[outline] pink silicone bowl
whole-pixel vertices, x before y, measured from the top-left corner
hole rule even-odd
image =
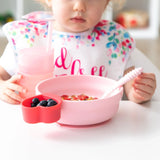
[[[102,99],[100,98],[108,87],[109,87],[116,83],[116,81],[107,78],[96,76],[85,75],[81,75],[79,76],[64,76],[48,79],[41,82],[36,86],[36,92],[37,94],[50,93],[55,94],[59,96],[66,95],[75,95],[84,94],[90,96],[97,97],[98,99],[97,100],[81,101],[77,101],[63,100],[63,102],[61,106],[61,117],[58,123],[68,125],[90,125],[100,123],[106,121],[114,116],[117,112],[119,107],[119,103],[122,97],[123,93],[123,87],[121,87],[113,92],[109,97]]]

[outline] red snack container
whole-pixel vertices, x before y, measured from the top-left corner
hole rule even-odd
[[[58,95],[48,94],[43,94],[27,98],[22,101],[22,112],[24,121],[28,123],[37,123],[41,122],[46,123],[51,123],[56,122],[60,119],[61,111],[61,104],[62,102],[61,97],[57,96]],[[53,106],[49,106],[47,107],[41,106],[31,107],[32,100],[33,98],[37,98],[41,101],[42,100],[52,99],[56,101],[57,103],[57,104]]]

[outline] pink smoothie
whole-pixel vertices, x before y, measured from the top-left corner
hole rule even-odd
[[[18,64],[18,73],[22,75],[23,76],[22,80],[19,81],[19,84],[23,86],[27,89],[27,93],[26,94],[22,94],[20,95],[24,98],[30,97],[35,95],[35,87],[40,81],[53,77],[54,63],[53,55],[53,51],[52,49],[51,53],[47,52],[46,48],[40,47],[37,48],[33,47],[34,48],[29,48],[23,49],[19,51]]]

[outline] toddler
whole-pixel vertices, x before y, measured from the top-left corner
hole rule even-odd
[[[135,45],[135,41],[125,29],[117,23],[105,20],[101,20],[102,15],[110,0],[39,0],[47,5],[51,9],[54,16],[52,36],[52,46],[54,49],[54,62],[55,60],[54,76],[71,75],[81,75],[85,74],[103,76],[117,80],[130,71],[134,69],[134,64],[132,63],[130,55],[134,53]],[[38,38],[40,37],[44,39],[43,43],[45,43],[48,32],[48,23],[40,23],[24,21],[17,21],[8,23],[4,26],[4,30],[7,35],[9,42],[0,61],[0,99],[12,104],[17,104],[21,102],[22,98],[14,91],[23,92],[27,92],[27,89],[26,89],[16,83],[23,77],[16,74],[16,59],[18,56],[17,51],[18,45],[23,45],[20,43],[23,38],[23,44],[30,45],[34,42],[38,43]],[[156,79],[154,73],[142,73],[141,75],[124,85],[124,89],[127,97],[130,100],[137,103],[142,103],[151,99],[155,91],[156,85]],[[123,0],[119,0],[120,3]]]

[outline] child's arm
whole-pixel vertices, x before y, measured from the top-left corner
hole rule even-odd
[[[19,80],[23,77],[20,75],[15,75],[11,77],[3,68],[3,67],[0,66],[0,99],[6,102],[13,104],[19,104],[22,100],[22,98],[14,91],[21,92],[26,92],[23,87],[17,84],[18,80]]]
[[[147,101],[151,99],[155,91],[156,87],[156,79],[155,74],[151,73],[143,73],[137,77],[124,85],[124,88],[127,98],[132,101],[138,103],[142,103]],[[127,69],[125,72],[125,74],[129,71],[135,68],[132,68],[134,67]]]

